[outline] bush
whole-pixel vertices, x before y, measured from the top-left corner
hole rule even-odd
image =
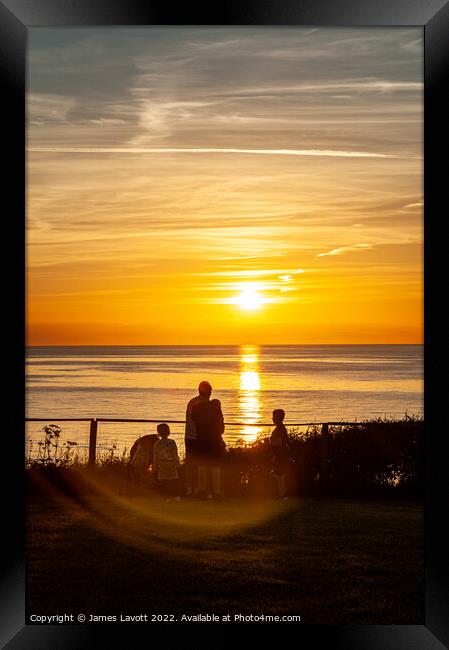
[[[423,494],[424,464],[424,424],[422,420],[406,416],[402,421],[374,420],[351,426],[332,427],[329,434],[328,462],[328,492],[341,495],[391,493],[422,498]]]
[[[327,476],[326,493],[331,496],[383,496],[392,495],[417,498],[423,498],[424,458],[424,423],[422,419],[405,415],[404,420],[397,421],[382,419],[364,421],[351,425],[334,425],[329,427],[326,464]],[[270,493],[272,463],[269,439],[260,439],[251,444],[232,448],[227,451],[223,465],[226,494],[264,495]],[[322,471],[322,437],[321,426],[309,427],[307,432],[302,434],[292,429],[289,433],[289,451],[290,461],[287,482],[289,494],[301,496],[316,496],[323,493],[323,485],[320,480]]]

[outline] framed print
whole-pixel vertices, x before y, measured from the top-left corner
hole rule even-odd
[[[6,180],[5,307],[7,369],[4,492],[6,533],[2,564],[2,642],[6,648],[87,647],[157,637],[172,645],[193,635],[197,643],[221,645],[233,640],[277,642],[287,632],[303,642],[342,648],[449,648],[447,618],[447,536],[443,527],[447,496],[444,381],[436,374],[447,362],[447,316],[444,307],[443,166],[435,161],[445,155],[448,3],[346,2],[227,5],[219,10],[173,12],[159,4],[114,2],[58,4],[10,1],[0,6]]]

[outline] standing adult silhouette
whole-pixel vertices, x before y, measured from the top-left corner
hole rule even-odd
[[[198,473],[197,431],[195,422],[192,416],[193,409],[197,404],[206,403],[210,401],[212,390],[210,383],[206,381],[202,381],[198,387],[198,395],[193,398],[188,402],[186,410],[185,435],[185,483],[187,496],[196,496],[199,494]]]
[[[192,417],[196,426],[196,451],[198,467],[198,482],[200,495],[209,498],[221,498],[221,465],[223,454],[223,446],[224,420],[220,401],[215,399],[207,402],[199,402],[194,405],[192,412]]]

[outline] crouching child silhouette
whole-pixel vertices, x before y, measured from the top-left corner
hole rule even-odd
[[[130,459],[128,464],[129,476],[130,480],[137,485],[146,485],[150,477],[149,474],[149,469],[153,462],[153,447],[158,438],[157,434],[148,434],[137,439],[132,446],[130,452]]]
[[[166,499],[180,501],[179,478],[179,469],[180,463],[177,446],[175,440],[169,439],[170,431],[169,427],[166,423],[162,423],[157,426],[157,431],[159,438],[154,444],[153,453],[153,470],[159,486]]]

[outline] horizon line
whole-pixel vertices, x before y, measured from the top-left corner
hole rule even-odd
[[[74,344],[65,343],[63,344],[27,344],[24,346],[28,348],[35,347],[135,347],[227,347],[262,347],[266,346],[275,347],[310,346],[383,346],[389,345],[400,346],[405,346],[416,345],[423,346],[425,342],[415,343],[417,342],[385,343],[294,343],[229,343],[209,344],[171,343],[157,344],[153,343],[141,344],[94,344],[96,343]]]

